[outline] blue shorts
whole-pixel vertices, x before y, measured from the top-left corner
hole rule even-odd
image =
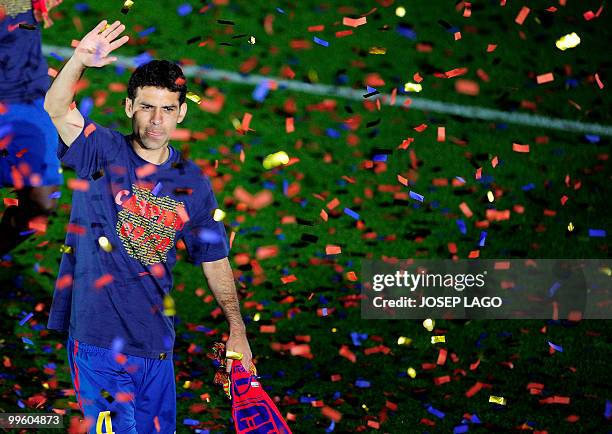
[[[11,186],[18,189],[28,186],[36,187],[43,186],[62,185],[63,179],[60,169],[60,163],[57,157],[58,137],[56,129],[44,108],[44,99],[40,98],[30,103],[4,103],[5,112],[0,114],[0,186]]]
[[[89,433],[142,434],[173,434],[176,429],[176,392],[173,362],[171,357],[162,360],[118,354],[109,349],[102,348],[80,342],[69,336],[67,346],[69,363],[77,400],[87,422]]]

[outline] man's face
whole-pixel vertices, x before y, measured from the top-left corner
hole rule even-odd
[[[141,146],[149,150],[155,150],[160,149],[167,145],[178,123],[182,122],[187,112],[187,103],[179,104],[179,93],[171,91],[165,88],[160,88],[149,86],[137,88],[135,99],[126,98],[125,112],[128,117],[132,119],[133,134]]]

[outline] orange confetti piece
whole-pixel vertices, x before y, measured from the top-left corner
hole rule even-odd
[[[466,202],[462,202],[459,206],[460,209],[467,218],[471,218],[473,216],[473,212],[470,209]]]
[[[513,151],[521,153],[526,153],[530,152],[530,149],[528,144],[524,145],[516,143],[513,143]]]
[[[456,68],[454,69],[453,69],[444,73],[444,76],[448,78],[451,78],[465,74],[468,72],[468,68]]]
[[[326,206],[329,210],[332,210],[340,204],[340,201],[336,198],[335,198],[329,202]]]
[[[474,259],[479,257],[480,252],[479,250],[470,251],[470,252],[468,256],[469,259]]]
[[[554,81],[554,76],[552,72],[547,73],[536,76],[536,80],[538,84],[542,84]]]
[[[292,133],[295,131],[294,122],[294,118],[292,117],[288,117],[285,121],[286,132],[288,133]]]
[[[274,325],[261,325],[260,328],[260,333],[275,333],[276,331],[276,326]]]
[[[304,344],[300,345],[297,345],[293,346],[290,350],[291,355],[296,356],[300,356],[308,358],[311,358],[312,354],[311,353],[310,345]]]
[[[454,40],[456,41],[461,39],[461,33],[459,32],[455,32],[454,35]]]
[[[253,116],[252,115],[252,114],[247,112],[246,114],[245,112],[243,119],[241,123],[241,130],[245,132],[249,131],[250,122],[251,122]]]
[[[256,258],[259,260],[265,259],[277,256],[279,251],[278,246],[262,246],[256,249]]]
[[[486,51],[489,52],[494,52],[497,47],[497,45],[495,44],[488,44],[487,49]]]
[[[437,130],[437,141],[440,142],[444,142],[446,138],[445,133],[445,127],[438,127]]]
[[[139,178],[144,178],[156,172],[157,171],[157,167],[153,164],[149,163],[139,167],[135,170],[136,176]]]
[[[600,79],[598,73],[595,73],[594,77],[595,77],[596,82],[599,88],[602,89],[604,88],[604,85]]]
[[[478,83],[472,80],[462,79],[458,79],[455,83],[455,90],[459,93],[474,96],[479,94],[480,89]]]
[[[320,217],[325,221],[328,221],[328,215],[326,211],[322,209],[320,213]]]
[[[495,168],[498,164],[498,157],[496,156],[492,159],[491,163],[493,168]]]
[[[345,25],[351,27],[358,27],[367,23],[367,18],[363,17],[356,19],[351,18],[347,17],[343,17],[343,25]]]
[[[515,22],[520,25],[522,25],[530,12],[530,9],[528,8],[529,7],[523,6],[519,12],[516,18],[515,17]]]
[[[354,271],[351,271],[346,274],[347,279],[351,281],[356,281],[358,280],[356,275]]]
[[[82,191],[84,192],[89,190],[89,183],[87,180],[83,179],[68,179],[67,184],[68,188],[72,190]]]
[[[332,245],[327,245],[326,248],[326,253],[327,255],[331,255],[340,254],[341,252],[341,248],[340,246]]]
[[[87,125],[84,130],[84,136],[87,137],[96,130],[96,128],[95,124],[91,123]]]
[[[57,69],[50,67],[48,69],[48,76],[55,78],[58,74],[58,73]]]

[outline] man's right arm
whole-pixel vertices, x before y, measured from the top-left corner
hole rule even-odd
[[[57,130],[59,135],[66,146],[70,146],[81,133],[84,126],[84,118],[78,109],[70,107],[73,101],[75,87],[86,67],[73,56],[69,60],[62,69],[53,82],[46,95],[45,100],[44,107],[54,124]]]
[[[63,142],[69,147],[79,137],[84,127],[84,118],[78,109],[70,107],[74,97],[74,90],[82,74],[87,67],[101,67],[116,61],[117,57],[107,56],[113,51],[127,42],[129,38],[126,36],[116,39],[125,29],[124,25],[117,21],[110,25],[104,19],[79,42],[72,56],[62,69],[53,82],[46,95],[44,106],[52,120]]]

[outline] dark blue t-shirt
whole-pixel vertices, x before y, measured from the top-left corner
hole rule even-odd
[[[150,164],[137,155],[126,136],[86,119],[84,130],[70,147],[60,142],[58,156],[65,166],[74,168],[79,178],[73,185],[73,202],[65,244],[72,250],[63,254],[48,323],[49,329],[68,330],[73,338],[98,347],[119,349],[123,353],[136,356],[158,358],[161,353],[171,353],[174,343],[174,317],[164,315],[164,299],[173,286],[171,273],[176,261],[176,241],[182,238],[192,262],[198,265],[227,257],[229,250],[224,224],[213,220],[212,213],[218,206],[208,178],[194,162],[182,158],[178,152],[173,150],[168,160],[160,165]],[[113,249],[108,253],[100,243],[101,237],[105,237]]]
[[[6,16],[0,22],[0,101],[13,103],[28,102],[44,97],[49,86],[48,65],[41,51],[41,33],[32,11],[32,0],[12,0],[10,1],[0,1],[0,7],[4,6]],[[19,27],[19,23],[36,26],[34,31]]]

